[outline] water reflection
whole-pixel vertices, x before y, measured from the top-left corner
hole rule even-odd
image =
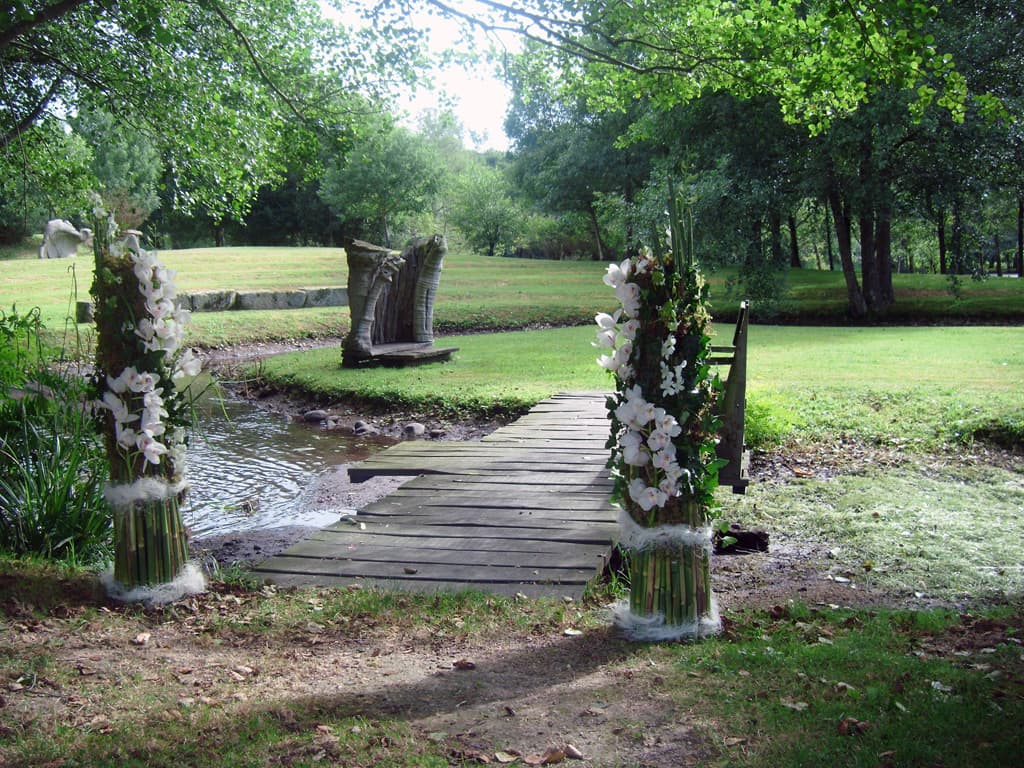
[[[327,509],[312,503],[318,476],[339,465],[356,461],[384,447],[379,441],[323,429],[318,426],[295,422],[288,417],[263,411],[243,401],[232,399],[210,390],[198,402],[199,430],[191,437],[188,455],[190,492],[182,511],[184,521],[196,537],[219,535],[239,531],[291,525],[326,525],[335,521],[344,510],[334,507]]]

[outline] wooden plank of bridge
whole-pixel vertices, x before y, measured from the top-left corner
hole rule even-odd
[[[393,493],[259,565],[256,574],[281,585],[347,586],[354,583],[420,591],[472,588],[508,594],[581,596],[586,584],[602,571],[610,554],[612,538],[616,530],[615,513],[609,502],[611,483],[606,471],[608,423],[602,393],[567,393],[542,402],[522,418],[477,442],[406,442],[385,451],[348,470],[355,483],[376,475],[418,475]]]

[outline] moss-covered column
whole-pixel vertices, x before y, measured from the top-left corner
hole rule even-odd
[[[110,465],[110,483],[105,493],[114,510],[115,557],[114,578],[123,590],[169,582],[180,575],[187,561],[186,537],[178,505],[186,486],[185,473],[186,426],[190,421],[189,407],[175,381],[198,373],[199,363],[181,344],[188,313],[175,304],[174,273],[161,264],[155,253],[142,250],[134,234],[118,240],[116,223],[99,207],[94,216],[95,277],[92,289],[97,327],[96,384],[100,414]]]
[[[615,375],[616,391],[608,400],[611,429],[609,466],[615,483],[613,499],[620,507],[620,545],[626,554],[630,583],[630,599],[617,607],[616,621],[633,639],[658,640],[705,636],[719,631],[720,625],[710,583],[713,494],[721,461],[715,458],[715,437],[718,424],[714,406],[720,383],[710,372],[709,317],[705,284],[693,260],[681,252],[682,246],[674,241],[673,253],[658,257],[649,251],[609,267],[604,281],[613,288],[621,306],[614,314],[597,314],[598,346],[609,350],[597,362]]]

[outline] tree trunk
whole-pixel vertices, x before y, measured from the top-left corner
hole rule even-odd
[[[1018,198],[1017,225],[1017,242],[1015,271],[1018,278],[1024,277],[1024,198]]]
[[[1018,278],[1024,278],[1024,198],[1017,198],[1017,262],[1015,265]]]
[[[895,299],[892,277],[891,242],[891,209],[886,205],[881,205],[876,214],[876,226],[874,242],[877,279],[879,293],[878,298],[878,303],[874,310],[882,316],[887,313]]]
[[[596,246],[597,247],[596,258],[597,261],[604,261],[604,249],[601,237],[600,228],[595,208],[592,201],[588,203],[588,212],[593,228]]]
[[[771,263],[773,267],[782,266],[785,262],[783,257],[782,238],[782,219],[781,214],[776,208],[769,211],[768,221],[769,225],[770,257]]]
[[[940,274],[944,275],[948,274],[947,250],[946,239],[945,214],[943,210],[939,215],[937,225],[937,233],[939,256],[939,264]]]
[[[874,311],[879,301],[880,293],[879,275],[878,275],[875,245],[875,226],[874,216],[870,213],[862,213],[858,220],[860,240],[861,272],[863,292],[868,309]]]
[[[834,220],[837,239],[837,244],[847,289],[850,314],[855,319],[859,320],[867,317],[867,306],[858,281],[852,257],[852,241],[851,234],[852,224],[847,203],[842,200],[839,191],[833,188],[828,191],[828,198]]]
[[[828,265],[829,271],[835,271],[834,251],[832,245],[832,230],[829,211],[829,205],[823,206],[824,212],[824,228]]]
[[[759,217],[754,217],[751,224],[750,238],[748,244],[747,262],[752,267],[759,267],[762,263],[764,259],[763,246],[762,221]]]
[[[405,342],[425,343],[433,341],[432,322],[434,300],[447,248],[443,237],[436,235],[429,238],[419,238],[410,243],[401,254],[404,261],[376,303],[372,339],[374,344]]]
[[[964,244],[961,206],[959,200],[955,200],[953,207],[953,227],[951,247],[952,249],[952,260],[951,271],[955,274],[961,274],[966,264],[966,259],[964,249]]]
[[[998,277],[1002,277],[1003,275],[1000,237],[997,231],[994,236],[995,261],[996,273]]]
[[[802,264],[800,256],[797,235],[797,223],[794,215],[790,214],[787,219],[790,242],[790,266],[797,269],[801,268]]]

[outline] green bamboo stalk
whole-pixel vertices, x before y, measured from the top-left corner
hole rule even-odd
[[[656,573],[655,564],[653,560],[653,551],[649,551],[648,554],[646,587],[644,615],[651,615],[654,611],[654,593]]]
[[[691,563],[693,583],[693,588],[691,592],[691,601],[689,614],[688,618],[692,621],[696,621],[700,618],[701,612],[698,602],[697,595],[703,588],[703,581],[701,578],[701,571],[702,549],[699,547],[691,547]]]
[[[667,622],[673,611],[673,597],[671,589],[671,580],[669,571],[670,555],[669,551],[663,550],[660,554],[660,575],[662,583],[663,601],[663,611]]]
[[[673,624],[681,624],[684,614],[687,596],[681,587],[679,569],[680,558],[678,552],[671,562],[670,573],[671,573],[673,597]]]
[[[635,551],[630,554],[631,578],[631,587],[630,592],[631,604],[630,608],[632,613],[637,614],[641,613],[641,598],[643,594],[642,584],[644,583],[644,564],[645,560],[642,552]]]
[[[691,547],[684,547],[684,568],[685,590],[687,597],[685,618],[690,621],[695,620],[696,606],[693,597],[696,588],[695,575],[693,569],[693,552]]]
[[[653,549],[652,554],[653,569],[652,567],[653,581],[652,607],[651,614],[663,613],[663,606],[662,583],[660,568],[661,566],[659,550]]]

